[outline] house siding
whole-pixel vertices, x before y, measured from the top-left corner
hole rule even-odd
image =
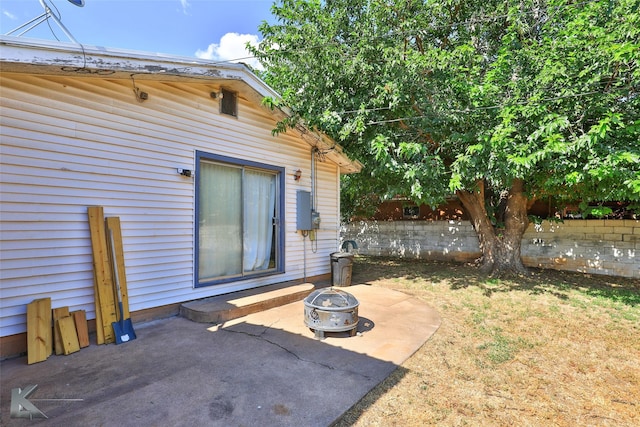
[[[270,134],[276,122],[269,110],[254,104],[239,92],[237,118],[220,114],[218,102],[208,95],[214,89],[210,83],[190,83],[135,80],[135,86],[149,94],[149,99],[141,104],[135,100],[132,80],[91,77],[69,77],[4,73],[0,76],[1,96],[1,208],[0,248],[1,294],[0,337],[26,331],[26,305],[35,298],[52,297],[52,307],[69,306],[70,310],[86,309],[88,319],[95,319],[91,247],[87,218],[87,206],[104,206],[105,216],[117,216],[121,218],[130,309],[136,311],[283,281],[301,279],[304,272],[303,237],[295,230],[296,190],[310,190],[311,147],[292,131],[276,136]],[[195,170],[195,154],[197,150],[285,167],[285,273],[272,276],[194,289],[194,261],[195,179],[178,175],[176,168]],[[335,163],[327,161],[317,164],[318,209],[322,219],[315,253],[306,240],[306,275],[310,277],[330,273],[329,254],[338,248],[339,228],[339,170]],[[303,171],[303,178],[296,183],[291,176],[297,168]]]

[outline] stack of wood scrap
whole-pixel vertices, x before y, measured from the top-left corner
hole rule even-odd
[[[63,307],[51,309],[51,298],[40,298],[27,305],[27,363],[31,364],[46,360],[52,354],[71,354],[89,345],[89,338],[85,310],[78,310],[70,313],[68,307]]]
[[[104,344],[112,343],[116,341],[112,324],[120,320],[114,273],[117,272],[121,291],[123,310],[123,319],[129,319],[129,312],[128,297],[120,220],[117,216],[104,219],[104,209],[100,206],[88,207],[88,216],[91,239],[94,271],[94,283],[96,314],[96,328],[97,344]],[[113,236],[113,242],[115,257],[111,255],[109,236]]]
[[[120,219],[116,217],[105,218],[102,206],[88,207],[88,217],[91,239],[94,273],[95,308],[96,314],[96,344],[106,344],[116,342],[113,323],[129,318],[129,308]],[[51,298],[40,298],[27,305],[27,340],[28,362],[30,364],[45,360],[52,354],[71,354],[89,345],[89,338],[85,310],[69,311],[69,307],[51,308]],[[118,275],[122,301],[122,316],[119,309],[115,283],[115,271]],[[108,241],[108,236],[113,236],[113,242]],[[108,250],[113,243],[113,251]]]
[[[75,352],[89,345],[89,338],[85,310],[80,310],[69,312],[69,307],[62,307],[53,310],[54,328],[54,347],[56,355],[64,354],[67,355]]]

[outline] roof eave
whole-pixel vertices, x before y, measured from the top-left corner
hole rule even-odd
[[[130,78],[135,75],[136,80],[189,81],[235,81],[242,82],[251,88],[256,101],[259,105],[265,97],[280,99],[280,95],[265,83],[245,65],[240,63],[216,62],[191,58],[135,51],[82,45],[70,43],[1,35],[0,40],[0,60],[3,72],[24,72],[54,75],[70,75],[103,76],[107,75],[111,78]],[[327,151],[327,157],[338,165],[341,173],[356,173],[362,169],[362,163],[350,159],[334,141],[318,132],[304,128],[299,130],[304,140],[312,146]],[[289,116],[289,111],[278,108],[273,112],[282,117]]]

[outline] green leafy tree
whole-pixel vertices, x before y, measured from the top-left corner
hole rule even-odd
[[[553,196],[559,200],[607,201],[616,200],[640,201],[640,21],[638,0],[581,1],[553,0],[422,0],[282,0],[271,8],[277,22],[260,26],[265,39],[253,52],[265,65],[264,79],[283,95],[282,102],[294,113],[275,130],[284,131],[302,120],[338,139],[347,153],[365,163],[365,172],[344,178],[342,204],[352,212],[375,204],[376,199],[400,194],[435,207],[453,193],[461,200],[479,237],[483,268],[495,274],[525,271],[520,256],[521,239],[529,223],[527,208],[537,199]]]

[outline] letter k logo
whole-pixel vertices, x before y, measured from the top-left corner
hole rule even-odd
[[[38,385],[29,385],[23,389],[17,388],[12,389],[10,411],[11,418],[26,418],[30,419],[37,418],[48,418],[47,416],[28,400],[28,397],[37,390]]]

